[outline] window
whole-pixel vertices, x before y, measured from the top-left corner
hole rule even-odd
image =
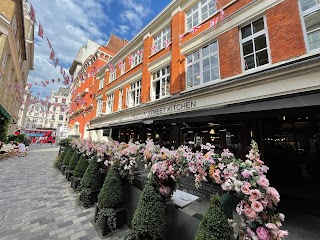
[[[55,116],[53,114],[51,117],[51,120],[55,121],[53,120],[55,120]]]
[[[99,90],[103,89],[105,80],[104,77],[101,79],[100,78],[99,86]]]
[[[39,116],[39,113],[34,113],[34,116]]]
[[[187,56],[187,88],[197,86],[215,80],[219,79],[219,67],[218,52],[217,41],[216,41],[198,50]]]
[[[122,105],[123,93],[123,89],[122,89],[120,90],[119,91],[119,98],[118,107],[118,111],[122,110]]]
[[[125,63],[123,60],[121,67],[121,74],[122,76],[125,72]]]
[[[2,80],[3,76],[1,72],[0,73],[0,83]]]
[[[63,121],[63,115],[59,115],[59,120],[62,121]]]
[[[141,101],[141,80],[140,80],[136,82],[131,84],[129,92],[129,94],[127,94],[128,98],[128,101],[127,106],[131,107],[134,106],[139,105]]]
[[[50,122],[50,126],[52,129],[54,124],[52,122],[51,124]]]
[[[165,48],[165,41],[168,40],[170,41],[171,37],[171,27],[169,26],[166,28],[156,36],[154,38],[154,44],[156,47],[156,51],[158,51],[162,49],[163,48]]]
[[[133,57],[132,66],[130,67],[134,67],[138,65],[142,62],[143,53],[141,49],[139,50],[135,53],[134,52]]]
[[[268,40],[267,41],[265,22],[264,18],[261,18],[247,25],[241,29],[241,47],[244,64],[244,70],[255,68],[270,63],[269,57]]]
[[[98,116],[102,113],[103,109],[103,102],[101,98],[97,99],[97,116]]]
[[[8,53],[5,53],[3,57],[2,64],[2,68],[5,69],[6,67],[7,62],[8,58]]]
[[[14,70],[10,71],[9,69],[8,80],[9,82],[11,79],[12,74]]]
[[[164,68],[159,70],[152,74],[151,94],[151,99],[154,100],[162,98],[166,96],[170,95],[170,67],[168,66]]]
[[[110,93],[107,97],[107,113],[112,113],[113,111],[114,96],[113,92],[111,95]]]
[[[29,128],[29,124],[26,124],[26,128]]]
[[[187,19],[187,30],[189,31],[199,24],[204,21],[210,17],[217,11],[215,1],[209,0],[200,0],[199,2],[188,11],[186,15]]]
[[[113,71],[110,71],[109,79],[109,83],[114,81],[116,78],[116,70],[115,67]]]
[[[304,19],[304,23],[306,30],[308,45],[309,50],[319,49],[320,47],[320,0],[300,0],[303,18]]]

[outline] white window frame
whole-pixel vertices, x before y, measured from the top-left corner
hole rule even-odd
[[[110,70],[109,79],[109,83],[113,82],[116,78],[116,69],[115,67],[113,72],[111,71]]]
[[[105,78],[103,77],[104,78],[100,79],[99,85],[99,89],[97,90],[100,90],[104,88]]]
[[[118,107],[118,111],[122,110],[123,96],[123,89],[120,89],[119,92],[119,96]]]
[[[137,106],[141,104],[141,79],[132,83],[131,82],[130,88],[128,92],[128,104],[127,102],[128,107],[132,107]]]
[[[170,95],[170,66],[166,66],[152,73],[151,88],[151,99],[152,101],[164,98],[165,97]],[[156,84],[157,86],[157,82],[159,82],[159,93],[158,98],[156,93],[157,89]],[[157,73],[159,73],[159,76],[157,76]]]
[[[305,22],[305,17],[306,17],[317,12],[320,12],[320,0],[315,0],[316,5],[305,10],[302,9],[302,5],[301,0],[299,0],[299,6],[301,18],[303,29],[304,36],[306,48],[308,52],[313,51],[319,50],[320,48],[310,49],[309,39],[308,38],[308,34],[320,31],[320,27],[309,32],[307,32],[307,30]]]
[[[187,31],[189,31],[211,17],[212,16],[217,12],[217,7],[214,0],[205,0],[204,3],[201,3],[201,0],[200,0],[194,5],[193,5],[191,9],[186,12],[186,27]],[[206,12],[202,12],[204,6],[208,7]],[[208,15],[205,18],[204,13],[208,12],[209,11]],[[193,21],[196,19],[198,19],[197,23]],[[189,22],[187,21],[192,20]],[[211,9],[211,14],[210,12]]]
[[[186,60],[188,57],[192,55],[192,60],[189,64],[187,59],[186,64],[186,85],[187,89],[192,89],[190,88],[198,87],[204,85],[206,85],[212,82],[220,79],[220,71],[219,52],[219,48],[217,40],[215,40],[191,53],[186,56]],[[216,56],[217,60],[217,66],[215,67],[218,71],[218,78],[212,79],[211,79],[207,82],[203,82],[204,79],[203,72],[204,74],[203,61],[209,59],[215,56]],[[188,86],[188,67],[189,67],[193,66],[198,63],[199,63],[199,70],[200,76],[197,77],[200,78],[200,82],[198,85],[194,85],[194,80],[192,86]],[[203,49],[204,49],[210,46],[212,44],[216,44],[216,49],[217,50],[212,53],[210,53],[204,57],[203,56]],[[199,54],[199,58],[195,60],[194,59],[194,55],[198,53]],[[212,68],[212,64],[210,64],[209,72]],[[194,76],[194,74],[191,75]]]
[[[135,53],[132,54],[133,58],[132,65],[131,63],[131,68],[133,68],[140,64],[142,62],[143,58],[143,51],[141,54],[137,54],[138,51],[142,49],[142,47],[140,48],[138,48],[136,52],[135,50]]]
[[[107,100],[106,113],[111,113],[113,112],[114,100],[114,93],[109,94],[107,96]]]
[[[242,71],[245,72],[255,70],[270,65],[272,60],[271,55],[269,39],[266,17],[265,16],[261,16],[257,18],[256,18],[240,27],[239,28],[240,49],[241,55]],[[254,48],[255,48],[254,39],[265,34],[266,40],[266,46],[268,57],[268,63],[263,65],[257,66],[256,59],[256,53],[265,50],[265,48],[260,50],[256,52]],[[248,69],[246,67],[246,63],[244,57],[245,57],[243,53],[243,44],[249,41],[252,40],[253,44],[253,51],[254,61],[255,67]],[[262,18],[263,19],[264,27],[264,29],[252,34],[246,38],[242,39],[242,36],[241,29],[251,24],[251,30],[252,28],[252,23],[256,21],[261,19]]]
[[[5,69],[6,67],[7,61],[8,63],[8,58],[9,56],[7,52],[4,54],[4,56],[2,62],[2,68]]]
[[[103,102],[102,97],[98,98],[97,99],[97,107],[96,116],[99,117],[102,112],[103,114]]]
[[[126,67],[125,62],[124,60],[121,66],[121,70],[120,68],[121,74],[120,72],[121,75],[125,74],[125,65]]]
[[[171,37],[171,27],[170,25],[165,28],[157,35],[153,38],[153,45],[157,46],[156,47],[156,51],[154,52],[157,52],[164,48],[165,48],[165,42],[166,40],[170,41]]]

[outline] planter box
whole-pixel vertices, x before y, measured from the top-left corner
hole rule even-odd
[[[77,177],[72,177],[71,180],[71,187],[76,191],[78,187],[79,185],[80,187],[81,178]]]
[[[94,205],[94,203],[96,203],[98,199],[98,195],[100,191],[100,189],[98,190],[92,190],[90,194],[87,195],[83,192],[81,192],[80,197],[80,201],[84,204],[82,205],[86,208],[88,208]]]
[[[73,176],[73,170],[67,170],[66,173],[66,179],[69,181],[71,181],[71,177]]]
[[[116,216],[115,215],[116,221],[116,229],[122,228],[126,223],[126,209],[124,208],[116,208],[118,209],[114,209]],[[106,216],[102,216],[100,224],[97,226],[99,227],[101,236],[103,237],[107,235],[111,232],[111,230],[108,225],[108,219]],[[97,203],[96,205],[95,214],[95,222],[96,220],[100,209]]]
[[[62,173],[63,174],[64,174],[67,166],[63,164],[62,163],[60,170]]]

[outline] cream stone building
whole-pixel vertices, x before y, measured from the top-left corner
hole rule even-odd
[[[27,81],[29,70],[33,70],[34,54],[34,24],[31,20],[29,14],[26,0],[1,0],[0,3],[0,132],[4,135],[5,132],[10,133],[14,132],[17,127],[19,111],[22,101],[17,101],[23,97],[24,85]],[[23,86],[20,88],[16,86]],[[2,139],[4,136],[0,136]]]

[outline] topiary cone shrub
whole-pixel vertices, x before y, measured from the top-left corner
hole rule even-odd
[[[220,195],[212,195],[210,200],[209,207],[200,223],[198,231],[195,240],[234,240],[232,227],[229,224],[226,217],[225,217],[221,203]]]
[[[64,165],[68,166],[69,164],[69,162],[74,152],[74,151],[71,147],[68,152],[64,158],[63,163]]]
[[[124,200],[124,183],[119,173],[117,164],[114,164],[108,172],[107,177],[106,177],[103,185],[98,196],[98,203],[100,208],[114,208],[121,207]]]
[[[89,164],[85,172],[81,181],[81,189],[88,189],[95,190],[100,189],[102,183],[101,180],[101,174],[99,170],[100,166],[100,164],[101,163],[97,162],[97,158],[95,155],[90,161],[89,159]]]
[[[76,151],[75,150],[69,162],[69,164],[68,169],[70,170],[74,170],[77,165],[79,158],[79,153]]]
[[[76,166],[74,170],[74,177],[82,178],[89,164],[89,161],[87,160],[85,155],[81,155]]]
[[[64,150],[66,151],[64,151],[59,155],[57,157],[54,162],[54,165],[56,168],[60,168],[61,163],[62,164],[65,157],[67,153],[67,149]]]
[[[166,212],[165,213],[166,206],[159,192],[154,189],[153,180],[149,180],[146,184],[136,210],[135,211],[132,222],[132,228],[133,234],[137,240],[165,240],[167,231]]]

